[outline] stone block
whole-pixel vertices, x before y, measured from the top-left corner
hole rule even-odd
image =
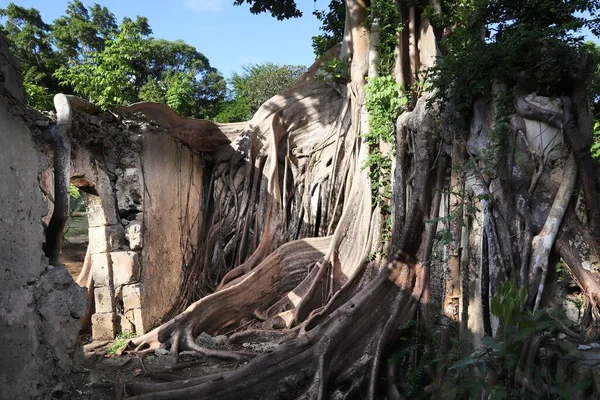
[[[124,315],[121,320],[121,330],[126,331],[135,332],[136,334],[140,334],[145,333],[143,328],[142,311],[141,309],[131,309],[126,311]]]
[[[120,251],[118,252],[111,252],[110,255],[112,263],[113,281],[114,286],[130,284],[139,281],[139,264],[138,253],[131,251]]]
[[[114,290],[110,287],[96,287],[94,289],[95,309],[97,313],[110,313],[115,311]]]
[[[105,253],[98,254],[91,254],[91,259],[92,267],[91,265],[92,274],[94,282],[94,287],[107,287],[112,285],[112,265],[110,259],[109,254]]]
[[[108,215],[105,211],[102,206],[102,202],[99,196],[88,194],[83,194],[84,201],[88,218],[88,227],[93,228],[102,227],[116,224],[116,215]]]
[[[119,319],[116,313],[108,312],[110,313],[96,313],[92,315],[92,338],[95,340],[112,340],[116,336],[117,330],[119,326]]]
[[[141,308],[141,284],[134,284],[132,285],[124,285],[122,290],[122,294],[124,311],[126,313],[130,310],[138,309]]]
[[[123,241],[121,236],[121,232],[116,225],[110,226],[90,227],[88,231],[89,233],[89,249],[92,254],[109,252],[118,249],[121,245]]]
[[[129,246],[131,250],[140,250],[143,246],[142,223],[141,221],[136,220],[131,222],[130,222],[125,231],[126,237],[129,242]]]

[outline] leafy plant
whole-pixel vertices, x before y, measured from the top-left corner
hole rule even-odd
[[[491,82],[501,82],[510,87],[519,86],[521,90],[544,96],[560,96],[569,84],[569,77],[574,75],[575,65],[581,65],[582,54],[588,51],[582,47],[583,42],[581,34],[584,28],[598,33],[599,23],[595,16],[600,5],[597,1],[577,0],[548,0],[492,1],[470,0],[446,5],[442,13],[433,16],[432,24],[440,28],[450,28],[454,33],[441,43],[444,57],[440,59],[434,74],[434,86],[439,90],[435,93],[443,103],[449,100],[453,102],[458,112],[468,112],[475,97],[490,93]]]
[[[349,80],[349,63],[347,58],[339,59],[334,57],[333,59],[324,61],[319,70],[315,78],[320,82],[341,82]]]
[[[125,331],[118,334],[115,340],[111,346],[107,349],[106,354],[113,355],[117,354],[120,350],[126,346],[130,339],[135,338],[136,334],[130,331]]]
[[[234,73],[230,82],[233,87],[234,96],[244,98],[248,101],[251,115],[266,101],[273,96],[293,86],[297,80],[306,70],[305,66],[293,65],[279,65],[272,63],[264,63],[262,64],[253,64],[245,66],[241,74]]]
[[[329,3],[329,11],[316,10],[312,12],[321,23],[321,27],[319,29],[322,34],[312,37],[312,46],[316,57],[320,57],[327,51],[342,41],[343,37],[344,25],[346,12],[344,0],[331,0]]]
[[[396,384],[406,398],[414,399],[429,398],[424,389],[427,385],[431,383],[431,378],[429,373],[434,360],[433,355],[432,346],[428,342],[425,334],[426,330],[422,324],[414,320],[410,320],[398,328],[398,338],[388,359],[388,363],[399,365],[405,363],[409,363],[413,365],[406,374],[396,380]]]
[[[500,322],[499,334],[494,337],[486,336],[482,337],[482,346],[471,353],[455,362],[448,370],[449,375],[443,392],[444,398],[451,399],[476,398],[482,390],[487,391],[494,399],[521,398],[526,390],[515,383],[515,375],[523,347],[532,338],[537,336],[543,341],[545,333],[557,327],[557,322],[545,311],[531,311],[526,308],[528,293],[525,288],[518,288],[513,280],[502,283],[491,301],[490,309]],[[534,381],[543,381],[547,389],[553,388],[556,393],[560,392],[558,383],[554,382],[540,370],[533,369]],[[486,381],[483,377],[491,373],[498,378],[492,382]],[[474,373],[481,378],[477,379],[471,379]]]
[[[61,67],[54,74],[63,84],[73,87],[76,92],[84,95],[99,106],[105,109],[113,105],[120,105],[136,100],[135,86],[136,74],[132,65],[133,61],[143,58],[144,47],[141,33],[133,23],[125,21],[121,26],[121,30],[115,38],[107,42],[104,50],[97,52],[92,52],[88,61],[84,62],[75,62],[71,65]]]
[[[218,113],[226,92],[226,83],[222,76],[196,48],[180,40],[172,41],[153,38],[147,17],[138,17],[134,20],[126,17],[118,25],[114,14],[105,7],[95,4],[87,8],[81,0],[71,0],[67,5],[65,12],[51,24],[46,24],[36,8],[25,8],[11,3],[5,8],[0,8],[0,32],[8,39],[12,51],[18,58],[22,67],[24,87],[26,91],[29,105],[40,110],[49,110],[53,108],[52,95],[59,92],[83,96],[105,108],[115,105],[143,100],[165,102],[169,91],[170,101],[178,107],[177,112],[189,117],[211,118]],[[178,74],[185,74],[188,78],[184,86]]]
[[[391,237],[391,210],[390,206],[392,162],[391,156],[382,152],[382,146],[387,145],[391,146],[395,143],[394,136],[394,121],[402,109],[407,104],[407,100],[403,93],[399,84],[390,76],[383,76],[369,79],[366,89],[366,108],[369,114],[369,131],[362,135],[369,146],[370,153],[363,167],[368,169],[371,182],[371,189],[374,205],[379,207],[382,215],[382,242],[387,242]]]
[[[401,17],[398,8],[393,0],[381,0],[371,3],[367,10],[368,11],[366,26],[372,26],[374,20],[378,20],[380,40],[376,49],[379,54],[379,61],[378,70],[381,75],[389,75],[393,69],[395,61],[394,51],[396,46],[398,32],[403,28]]]
[[[600,163],[600,121],[597,119],[595,119],[593,129],[594,127],[593,136],[593,143],[590,149],[592,157],[596,162],[596,163]]]
[[[190,74],[181,72],[174,74],[169,87],[166,93],[166,104],[180,115],[191,115],[193,112],[194,101],[193,92],[193,83],[194,77]]]

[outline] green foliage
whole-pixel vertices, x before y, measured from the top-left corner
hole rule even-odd
[[[44,84],[44,73],[38,72],[37,68],[34,66],[23,72],[23,83],[27,98],[28,104],[32,107],[38,110],[50,110],[53,106],[53,96]]]
[[[284,65],[278,65],[271,63],[265,63],[263,64],[254,64],[243,67],[243,73],[240,74],[234,73],[230,82],[233,88],[233,98],[240,102],[247,101],[250,117],[267,100],[277,94],[291,87],[304,72],[306,68],[302,66]],[[239,103],[234,105],[238,111],[242,109]]]
[[[28,9],[11,4],[0,10],[0,16],[5,20],[0,29],[9,40],[13,51],[21,62],[26,92],[31,106],[45,111],[52,108],[51,95],[60,92],[84,96],[105,108],[114,105],[143,100],[152,101],[171,102],[183,116],[210,118],[216,115],[226,92],[226,82],[217,70],[211,67],[207,58],[193,47],[182,41],[169,41],[151,37],[152,32],[146,17],[126,18],[118,26],[115,16],[107,8],[95,4],[88,8],[79,0],[72,0],[67,6],[66,12],[51,24],[44,23],[36,9]]]
[[[139,95],[140,100],[144,101],[153,102],[161,102],[165,103],[165,88],[160,84],[158,80],[152,77],[140,88]]]
[[[214,120],[216,122],[222,123],[235,122],[240,122],[244,121],[249,120],[252,116],[249,103],[247,98],[243,97],[237,97],[222,104],[222,108],[220,112],[216,116]]]
[[[341,59],[335,57],[332,59],[324,61],[319,69],[317,74],[316,79],[321,82],[346,82],[350,79],[349,72],[349,63],[347,58]]]
[[[595,67],[591,78],[589,86],[591,94],[594,115],[593,136],[593,142],[591,148],[591,154],[596,163],[600,163],[600,47],[591,41],[585,44],[587,52],[592,59],[592,63]]]
[[[70,184],[69,189],[69,194],[71,199],[79,199],[81,195],[77,187],[76,187],[72,184]]]
[[[443,391],[444,398],[451,399],[475,398],[484,390],[491,394],[494,399],[522,398],[526,389],[518,387],[514,380],[517,366],[524,345],[532,338],[537,335],[542,341],[548,331],[558,328],[558,323],[547,313],[543,311],[529,311],[526,306],[528,291],[524,288],[518,288],[514,281],[508,281],[501,284],[491,302],[490,309],[500,322],[499,334],[495,337],[486,336],[482,337],[482,347],[476,350],[467,356],[456,361],[448,369],[449,376]],[[533,369],[533,383],[543,382],[547,390],[557,394],[561,392],[559,384],[553,381],[545,369],[537,369],[532,366],[526,366]],[[494,384],[487,383],[484,379],[472,379],[473,374],[484,376],[492,371],[497,378]],[[451,355],[455,360],[458,356],[457,349]],[[446,366],[442,356],[440,367]]]
[[[312,47],[317,58],[323,55],[329,50],[342,42],[345,22],[345,2],[342,0],[330,0],[328,11],[315,10],[313,13],[321,23],[320,32],[322,34],[312,37]]]
[[[101,7],[97,3],[88,9],[80,0],[74,0],[68,4],[64,14],[55,20],[51,30],[52,42],[64,60],[75,59],[83,60],[93,52],[99,52],[105,49],[106,41],[115,36],[118,31],[118,27],[115,16],[105,7]]]
[[[69,203],[69,212],[71,216],[73,214],[72,213],[80,208],[83,202],[79,189],[72,184],[70,184],[69,187],[69,198],[70,196]],[[65,236],[67,236],[66,231],[64,235]]]
[[[524,311],[528,295],[526,287],[517,288],[515,281],[506,281],[499,287],[497,292],[491,300],[490,310],[498,318],[500,323],[505,327],[505,334],[512,330],[519,331],[519,324],[525,322],[526,318],[522,318],[529,313]]]
[[[600,163],[600,121],[596,118],[595,117],[594,124],[593,139],[593,143],[590,150],[591,150],[591,154],[593,159],[598,163]]]
[[[380,74],[386,75],[391,73],[395,64],[394,52],[397,42],[398,33],[402,28],[402,23],[400,13],[394,0],[381,0],[373,3],[368,8],[367,26],[370,27],[375,19],[379,21],[380,42],[377,48],[379,55],[379,64],[378,69]]]
[[[116,338],[112,345],[107,349],[106,354],[113,355],[117,354],[118,352],[128,344],[129,340],[136,337],[136,333],[129,331],[124,331],[126,332],[119,333]]]
[[[548,96],[559,96],[570,87],[569,77],[573,75],[583,50],[581,37],[576,35],[584,28],[588,28],[597,34],[599,21],[593,17],[598,10],[600,2],[583,0],[535,0],[513,1],[467,0],[459,2],[444,2],[444,12],[433,16],[433,23],[439,28],[452,28],[452,35],[442,42],[443,56],[435,70],[434,85],[438,90],[437,95],[442,101],[452,100],[459,112],[467,112],[476,96],[489,93],[491,82],[495,80],[506,84],[510,87],[517,86],[522,90]],[[585,19],[584,13],[593,16]]]
[[[0,24],[0,31],[9,41],[11,49],[15,55],[20,61],[23,74],[23,82],[29,104],[33,107],[40,110],[49,110],[52,106],[52,94],[59,91],[59,83],[52,75],[53,71],[60,65],[60,58],[57,52],[53,49],[51,41],[51,27],[42,20],[39,11],[33,8],[28,9],[11,3],[5,8],[0,10],[0,17],[5,20],[4,25]]]
[[[366,106],[369,116],[369,132],[362,134],[369,146],[370,153],[363,166],[368,169],[371,182],[371,191],[374,205],[379,207],[383,218],[382,239],[385,244],[391,237],[391,210],[390,206],[391,194],[391,184],[392,162],[390,155],[382,153],[381,145],[394,145],[394,121],[402,109],[407,103],[407,99],[403,95],[400,85],[390,76],[383,76],[369,79],[366,89]]]
[[[63,66],[55,72],[55,76],[60,79],[62,84],[73,87],[76,93],[80,93],[105,110],[112,105],[122,105],[136,100],[137,96],[135,83],[138,78],[132,63],[136,60],[144,58],[144,50],[142,33],[135,24],[125,21],[120,27],[120,31],[114,39],[108,40],[103,50],[91,52],[88,59],[83,62],[72,60],[70,65]]]
[[[387,143],[394,143],[394,121],[402,109],[407,104],[407,100],[404,96],[400,85],[390,76],[370,78],[365,88],[366,92],[366,108],[369,114],[369,132],[363,135],[369,144],[373,145],[378,144],[381,139]]]
[[[393,363],[397,365],[413,365],[399,376],[395,383],[401,391],[404,398],[413,399],[424,399],[430,397],[425,393],[425,389],[431,382],[429,371],[430,372],[434,361],[432,348],[431,344],[427,342],[427,331],[422,324],[414,320],[410,320],[398,328],[398,338],[392,349],[392,352],[388,359],[388,363]]]
[[[245,3],[249,4],[251,13],[256,14],[267,12],[279,20],[301,17],[303,13],[298,9],[294,0],[235,0],[233,5],[241,5]]]
[[[192,115],[193,113],[194,102],[193,91],[193,85],[194,77],[189,74],[183,73],[175,73],[172,78],[166,94],[166,104],[180,115]]]

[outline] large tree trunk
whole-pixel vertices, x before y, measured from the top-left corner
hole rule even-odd
[[[210,152],[205,215],[194,265],[184,278],[178,302],[160,326],[129,343],[128,351],[142,354],[162,346],[175,355],[187,349],[212,359],[248,362],[234,371],[162,384],[127,383],[126,392],[140,399],[208,398],[213,399],[356,398],[360,391],[372,400],[385,390],[390,399],[401,395],[394,379],[399,367],[386,359],[401,326],[424,314],[426,333],[433,332],[430,320],[432,245],[441,235],[437,222],[444,220],[449,234],[442,295],[442,328],[437,342],[444,353],[450,352],[456,337],[469,343],[469,350],[483,346],[482,336],[496,334],[502,330],[490,309],[491,300],[504,280],[513,279],[529,290],[532,309],[543,308],[552,248],[557,250],[592,303],[596,317],[600,286],[596,269],[600,256],[596,243],[569,206],[579,162],[573,155],[583,154],[583,145],[573,139],[589,122],[581,111],[574,118],[570,101],[579,110],[582,99],[563,98],[564,113],[538,107],[525,98],[517,98],[503,144],[492,134],[499,109],[495,96],[476,98],[470,114],[457,118],[431,102],[434,93],[412,91],[408,109],[396,121],[395,165],[391,206],[392,230],[391,243],[383,243],[381,211],[372,197],[374,190],[366,164],[370,149],[363,136],[369,128],[365,104],[366,74],[375,75],[377,32],[367,30],[365,3],[361,0],[346,0],[346,35],[340,53],[351,58],[349,84],[317,81],[314,75],[323,61],[318,61],[296,86],[274,97],[261,106],[250,122],[231,124],[217,124],[181,119],[159,105],[137,105],[131,110],[157,114],[176,138],[199,151]],[[406,28],[398,34],[394,78],[406,88],[415,83],[416,73],[435,62],[437,40],[418,6],[396,1]],[[251,329],[253,336],[277,329],[288,340],[267,354],[206,349],[194,342],[199,333],[226,334]],[[552,153],[537,149],[528,139],[527,120],[553,127],[565,126],[568,144]],[[591,225],[597,227],[596,193],[579,169]],[[394,252],[388,261],[377,259],[376,254],[389,245]],[[404,364],[415,364],[421,355],[414,350]],[[500,85],[494,85],[494,95],[507,91]],[[534,344],[523,351],[536,354]],[[440,206],[449,191],[447,207]],[[555,183],[556,176],[564,177],[562,184]],[[387,381],[381,385],[380,375],[385,373]],[[434,393],[440,386],[429,386]]]

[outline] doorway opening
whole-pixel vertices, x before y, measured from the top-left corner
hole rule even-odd
[[[89,242],[88,227],[89,229],[88,217],[84,200],[84,193],[72,183],[70,185],[70,208],[68,221],[62,238],[62,247],[60,256],[60,260],[67,268],[71,276],[76,281],[83,267]]]

